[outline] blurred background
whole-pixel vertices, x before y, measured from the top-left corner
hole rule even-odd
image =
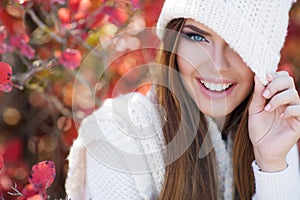
[[[0,158],[0,197],[7,199],[18,199],[6,193],[12,190],[12,186],[19,191],[28,183],[28,178],[32,166],[40,161],[51,160],[56,164],[56,179],[47,192],[49,199],[62,199],[66,197],[64,186],[68,164],[66,158],[73,140],[77,137],[77,128],[81,120],[99,106],[104,99],[112,96],[113,89],[119,78],[137,66],[152,61],[155,57],[154,49],[139,49],[141,42],[139,38],[146,37],[151,43],[159,44],[155,34],[145,36],[142,30],[148,27],[154,27],[164,0],[0,0],[0,61],[10,64],[11,68],[0,62],[0,157],[3,155],[3,162]],[[286,43],[281,53],[282,57],[279,68],[287,71],[294,77],[297,87],[300,88],[300,2],[298,1],[293,7],[290,13],[290,23]],[[120,33],[125,33],[113,43],[114,50],[120,53],[119,59],[110,63],[108,68],[95,56],[90,53],[97,45],[104,53],[112,50],[100,45]],[[133,88],[145,72],[141,70],[135,70],[123,80],[120,91],[128,91],[133,89],[144,93],[151,87],[147,84],[137,88]],[[93,94],[89,93],[90,89],[81,78],[83,76],[90,81],[90,85],[96,88]],[[96,77],[106,69],[105,77]],[[11,79],[3,79],[8,73],[12,73]],[[127,33],[130,29],[139,29],[139,31]],[[1,162],[5,163],[1,170]]]

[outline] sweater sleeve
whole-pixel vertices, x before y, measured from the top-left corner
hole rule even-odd
[[[134,200],[138,200],[141,199],[135,185],[134,176],[128,172],[124,172],[118,169],[125,169],[126,162],[119,154],[114,152],[113,146],[107,144],[106,138],[101,134],[111,133],[110,142],[116,144],[118,142],[122,145],[126,145],[126,141],[121,141],[122,138],[114,137],[119,135],[118,127],[109,120],[105,119],[107,113],[103,107],[98,113],[101,112],[101,121],[97,121],[97,113],[96,113],[84,119],[80,127],[78,137],[74,142],[72,146],[68,157],[69,163],[68,173],[65,186],[68,199],[77,200],[103,199],[112,200],[120,200],[126,198]],[[105,131],[100,131],[102,127]]]
[[[76,200],[89,199],[88,195],[88,191],[86,190],[85,185],[86,159],[86,151],[79,137],[73,143],[73,144],[70,150],[69,157],[68,155],[69,167],[68,172],[66,180],[65,185],[66,192],[68,196],[68,199]]]
[[[155,178],[153,178],[154,172],[148,170],[147,161],[144,155],[146,153],[141,145],[141,141],[137,139],[139,135],[146,132],[130,125],[129,120],[134,120],[136,115],[139,121],[143,118],[143,114],[136,114],[141,110],[145,112],[146,108],[133,110],[131,115],[127,116],[123,112],[127,111],[127,106],[122,105],[132,96],[125,96],[113,100],[108,98],[101,108],[96,111],[90,116],[84,119],[79,130],[79,135],[71,149],[69,157],[69,169],[66,184],[66,191],[70,199],[102,199],[113,200],[130,199],[135,200],[146,199],[153,199],[157,192],[156,189]],[[137,109],[140,105],[140,101],[135,101],[134,106]],[[133,99],[145,98],[138,95],[132,95]],[[142,137],[143,143],[147,138]],[[147,121],[146,119],[141,121]]]
[[[255,180],[255,190],[256,192],[252,199],[255,200],[300,200],[300,185],[299,162],[299,155],[297,145],[295,145],[290,151],[287,156],[287,164],[288,164],[287,168],[279,172],[270,173],[266,172],[262,172],[253,160],[252,166],[254,174]]]

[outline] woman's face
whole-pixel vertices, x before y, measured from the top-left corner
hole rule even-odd
[[[254,74],[243,61],[239,55],[230,48],[222,38],[218,36],[215,32],[204,25],[193,20],[187,19],[182,30],[182,34],[179,39],[177,53],[177,61],[180,73],[185,81],[184,84],[189,93],[199,108],[203,113],[213,117],[223,117],[230,113],[247,97],[251,90],[253,85],[253,80]]]

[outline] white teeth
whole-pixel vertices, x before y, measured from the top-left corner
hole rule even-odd
[[[214,91],[220,92],[225,90],[229,88],[232,84],[233,83],[214,83],[201,80],[201,83],[208,89]]]

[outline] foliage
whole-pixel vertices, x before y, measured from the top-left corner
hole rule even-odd
[[[15,198],[6,192],[18,191],[25,198],[38,194],[41,198],[45,198],[46,187],[39,193],[30,178],[27,185],[27,181],[30,173],[29,165],[45,160],[52,160],[56,167],[56,177],[51,187],[47,190],[47,194],[54,198],[65,198],[64,183],[67,171],[66,157],[73,140],[77,137],[77,123],[101,104],[102,100],[113,95],[113,89],[118,80],[126,74],[126,79],[123,83],[122,90],[130,90],[145,72],[136,70],[132,73],[128,74],[134,67],[150,61],[155,57],[155,51],[151,50],[147,51],[139,50],[142,31],[125,31],[154,27],[162,5],[163,0],[1,0],[0,5],[0,113],[1,117],[0,122],[0,196],[9,199]],[[300,3],[297,3],[292,10],[288,38],[282,53],[280,68],[286,70],[295,77],[297,86],[300,85],[300,48]],[[115,41],[115,51],[120,52],[120,57],[110,64],[108,72],[101,80],[94,75],[105,68],[101,59],[85,63],[91,66],[83,70],[81,66],[96,47],[106,52],[104,43],[120,33],[125,33]],[[84,74],[97,89],[93,97],[88,91],[90,89],[78,78],[78,74]],[[144,93],[148,91],[149,84],[136,89]],[[155,35],[145,36],[153,43],[157,42]],[[46,161],[36,165],[44,165]]]
[[[57,175],[52,187],[48,189],[48,194],[54,198],[64,198],[64,181],[67,169],[66,157],[70,146],[77,135],[76,125],[74,117],[80,119],[92,112],[101,102],[105,98],[111,95],[111,91],[118,78],[135,66],[137,57],[139,63],[148,61],[149,59],[143,60],[143,53],[138,51],[131,55],[127,54],[111,66],[108,74],[105,78],[105,82],[112,83],[100,88],[96,98],[90,99],[86,91],[87,87],[82,83],[76,89],[81,95],[74,95],[74,84],[81,64],[96,46],[102,48],[101,44],[121,32],[131,29],[141,29],[154,26],[162,4],[162,0],[151,1],[147,0],[22,0],[5,0],[0,3],[0,62],[0,92],[2,121],[0,121],[0,153],[2,148],[5,166],[0,172],[0,196],[10,199],[14,198],[6,193],[13,189],[23,194],[36,194],[33,186],[26,183],[29,172],[29,166],[43,160],[54,160],[57,170]],[[86,75],[93,74],[95,70],[101,70],[104,66],[98,63],[96,67],[84,72]],[[122,38],[116,45],[118,51],[126,51]],[[134,35],[127,35],[125,41],[138,42]],[[79,107],[80,112],[74,113],[72,107]],[[128,80],[128,88],[133,81]],[[18,189],[12,186],[17,183]],[[92,102],[97,98],[99,102]],[[100,80],[95,79],[95,84]],[[145,91],[150,87],[145,87]]]

